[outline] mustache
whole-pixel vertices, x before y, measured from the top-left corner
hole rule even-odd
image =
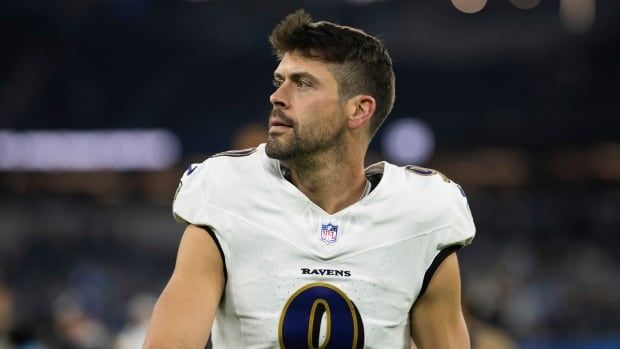
[[[297,126],[295,120],[286,115],[286,114],[279,109],[277,108],[273,108],[270,113],[269,115],[270,119],[276,119],[281,122],[287,125],[293,126]]]

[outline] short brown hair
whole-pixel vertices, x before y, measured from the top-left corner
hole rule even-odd
[[[287,16],[276,26],[269,37],[270,42],[278,59],[282,59],[285,53],[295,51],[306,57],[317,59],[330,63],[338,63],[340,67],[331,70],[338,83],[339,97],[344,100],[359,94],[367,94],[373,96],[376,102],[376,110],[370,121],[370,131],[373,136],[390,112],[394,103],[395,95],[395,78],[390,57],[386,49],[381,41],[359,29],[340,25],[325,21],[313,22],[309,14],[302,9]]]

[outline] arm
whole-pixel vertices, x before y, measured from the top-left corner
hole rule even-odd
[[[461,308],[461,290],[459,268],[456,253],[452,253],[441,263],[433,275],[426,291],[414,305],[410,314],[411,320],[411,335],[419,349],[435,349],[470,348],[469,336]]]
[[[175,269],[167,285],[163,291],[155,306],[143,348],[153,349],[164,348],[205,348],[224,286],[224,265],[217,247],[214,241],[205,229],[192,225],[188,225],[182,237],[178,251]]]

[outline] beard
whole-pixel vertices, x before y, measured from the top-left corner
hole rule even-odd
[[[290,132],[276,135],[269,134],[267,141],[265,150],[267,155],[272,158],[285,161],[290,160],[309,160],[314,155],[332,150],[336,150],[342,142],[346,128],[344,124],[335,124],[331,122],[320,123],[320,118],[308,117],[306,123],[301,125],[287,116],[278,109],[273,109],[269,116],[277,115],[278,119],[282,120],[291,126]],[[333,119],[338,121],[336,114]]]

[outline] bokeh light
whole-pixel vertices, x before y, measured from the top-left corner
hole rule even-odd
[[[540,4],[540,0],[510,0],[512,4],[516,7],[520,9],[528,10],[534,8]]]
[[[435,145],[435,141],[434,134],[430,126],[422,120],[414,118],[402,118],[392,122],[384,127],[386,128],[382,136],[383,153],[390,159],[396,163],[401,164],[421,164],[428,160],[432,155]]]
[[[460,11],[465,13],[472,14],[480,11],[486,6],[487,0],[452,0],[453,5]]]
[[[592,27],[595,16],[595,0],[560,0],[560,18],[563,25],[567,31],[578,34],[587,32]]]

